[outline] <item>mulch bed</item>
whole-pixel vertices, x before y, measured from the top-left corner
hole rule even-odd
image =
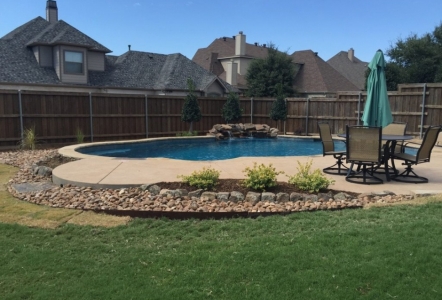
[[[256,192],[260,193],[263,191],[256,190],[242,186],[242,179],[219,179],[218,184],[212,189],[209,191],[218,192],[228,192],[235,191],[240,192],[245,195],[249,192]],[[276,186],[270,188],[265,191],[270,192],[275,194],[280,193],[287,193],[289,194],[294,192],[298,193],[302,193],[306,194],[307,192],[301,190],[295,186],[290,184],[286,182],[278,181]],[[59,155],[57,155],[47,160],[38,164],[40,165],[49,167],[53,169],[58,166],[62,164],[77,160],[76,158],[72,158],[66,157]],[[165,189],[173,190],[180,189],[185,189],[190,192],[198,189],[198,188],[182,182],[161,182],[157,183],[160,188]],[[320,191],[321,193],[325,193],[332,192],[334,195],[342,191],[329,189],[325,189]],[[358,193],[352,193],[346,191],[347,194],[357,197]]]

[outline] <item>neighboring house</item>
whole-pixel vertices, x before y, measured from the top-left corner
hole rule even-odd
[[[302,51],[296,51],[291,55],[294,62],[301,65],[300,69],[295,77],[294,83],[294,87],[297,93],[303,96],[310,97],[325,97],[331,94],[333,94],[339,91],[358,91],[360,89],[334,69],[321,58],[318,55],[318,53],[311,50],[304,50]]]
[[[196,63],[219,77],[231,85],[243,91],[247,88],[247,84],[245,77],[250,62],[255,58],[266,58],[268,51],[266,44],[260,45],[258,43],[252,44],[246,43],[246,35],[241,31],[235,36],[231,37],[224,37],[216,39],[206,48],[201,48],[197,50],[192,60]]]
[[[365,74],[369,63],[360,60],[355,56],[353,47],[347,51],[341,51],[327,61],[327,63],[335,69],[342,75],[345,77],[361,90],[365,90],[365,85],[366,79]]]
[[[14,89],[68,91],[86,91],[116,93],[137,93],[161,95],[167,94],[180,95],[187,94],[187,78],[191,78],[195,82],[196,91],[201,95],[212,95],[221,96],[235,89],[212,73],[206,70],[179,53],[167,55],[135,51],[129,51],[120,56],[107,55],[112,51],[107,48],[62,20],[58,20],[58,9],[55,1],[47,1],[46,10],[46,20],[41,17],[36,18],[17,28],[0,39],[0,89]]]
[[[238,35],[231,37],[224,37],[216,39],[206,48],[198,49],[192,60],[207,70],[213,73],[221,78],[244,93],[247,89],[247,83],[245,77],[248,67],[253,59],[258,58],[265,58],[268,53],[268,49],[265,44],[261,45],[257,43],[253,44],[246,43],[246,37],[241,30]],[[323,97],[328,94],[332,94],[338,91],[354,91],[360,89],[320,58],[317,54],[310,50],[304,51],[297,51],[292,54],[296,72],[294,82],[294,88],[299,96],[319,96]]]

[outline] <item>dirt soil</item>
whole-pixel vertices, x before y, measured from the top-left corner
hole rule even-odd
[[[219,179],[218,184],[212,189],[209,191],[220,192],[227,192],[236,191],[240,192],[245,195],[249,192],[263,192],[242,186],[243,179]],[[287,193],[289,194],[293,192],[302,193],[308,193],[301,190],[295,186],[290,184],[286,182],[277,182],[277,186],[267,189],[266,192],[270,192],[275,194],[280,193]],[[40,162],[39,165],[49,167],[53,169],[58,166],[62,164],[77,160],[76,158],[71,158],[65,157],[61,155],[57,155],[43,162]],[[176,189],[185,189],[190,192],[198,189],[199,188],[180,182],[160,182],[156,184],[161,188],[173,190]],[[332,192],[334,195],[342,191],[329,189],[325,189],[320,191],[321,193],[325,193]],[[345,192],[348,194],[353,196],[357,196],[357,193]]]

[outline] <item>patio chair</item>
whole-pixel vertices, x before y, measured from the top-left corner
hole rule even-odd
[[[381,144],[382,128],[380,127],[354,126],[347,126],[346,131],[346,141],[347,145],[346,158],[347,162],[352,164],[346,177],[346,181],[361,184],[380,184],[384,181],[374,175],[375,168],[379,166],[382,162]],[[356,171],[352,171],[355,164],[358,166]]]
[[[405,122],[393,122],[382,129],[382,135],[405,135],[406,131],[407,123]],[[395,141],[396,144],[394,149],[394,153],[404,152],[403,146],[404,142],[403,140],[401,141]],[[386,151],[391,151],[390,146],[391,141],[382,140],[382,155]],[[375,170],[376,174],[377,173],[385,174],[385,168],[381,163]],[[395,174],[396,169],[392,167],[388,167],[389,174]],[[384,161],[385,164],[389,162]],[[388,160],[389,154],[386,159]]]
[[[406,169],[400,174],[391,176],[392,181],[393,180],[410,183],[428,183],[428,178],[417,175],[413,170],[412,165],[415,165],[423,163],[430,162],[430,158],[432,150],[433,149],[438,138],[439,133],[441,130],[441,126],[431,126],[427,128],[421,144],[417,151],[416,155],[408,154],[404,152],[394,154],[394,159],[403,160],[403,165],[406,165]],[[409,143],[408,143],[403,146],[406,147]]]
[[[332,155],[336,159],[336,163],[334,165],[324,168],[322,172],[333,175],[346,175],[348,172],[348,168],[344,165],[343,160],[345,158],[346,150],[338,151],[335,150],[334,139],[332,138],[330,125],[326,122],[318,122],[318,127],[321,140],[323,148],[323,156]],[[338,140],[344,142],[346,142],[342,140]]]
[[[382,134],[385,135],[405,135],[406,131],[407,123],[405,122],[393,122],[382,129]],[[401,141],[396,143],[396,146],[394,152],[403,152],[402,145],[403,147],[403,141]],[[387,141],[383,139],[383,150],[387,145]]]

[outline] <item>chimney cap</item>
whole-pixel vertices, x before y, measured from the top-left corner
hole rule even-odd
[[[47,2],[47,6],[45,7],[50,8],[57,8],[57,6],[56,1],[52,0],[48,0]]]
[[[243,31],[239,31],[239,34],[243,34]]]

